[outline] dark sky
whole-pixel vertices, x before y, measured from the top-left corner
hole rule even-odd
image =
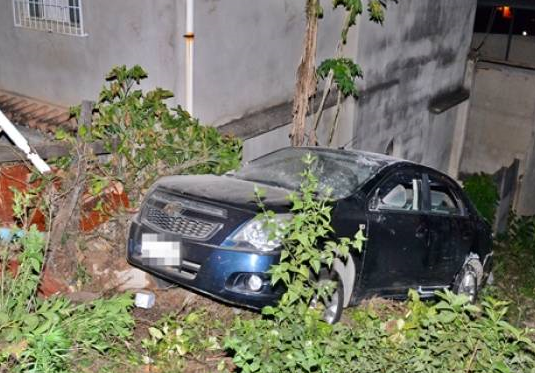
[[[514,16],[514,21],[513,34],[522,35],[524,31],[529,35],[535,35],[535,10],[517,9],[509,8],[510,16],[508,17],[507,10],[502,8],[498,8],[496,14],[491,32],[506,34],[509,32],[510,22]],[[484,6],[478,6],[476,14],[476,18],[474,30],[476,32],[485,32],[492,13],[492,7]]]

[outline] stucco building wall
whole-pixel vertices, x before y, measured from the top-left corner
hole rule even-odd
[[[0,0],[0,89],[12,91],[65,106],[78,104],[83,99],[97,99],[105,75],[113,65],[130,64],[140,64],[150,73],[146,87],[163,86],[176,91],[180,81],[176,73],[181,55],[176,51],[180,49],[183,22],[176,22],[177,15],[181,19],[183,0],[152,0],[148,2],[144,0],[96,0],[84,1],[83,13],[87,37],[78,37],[14,27],[11,0]]]
[[[394,144],[394,154],[447,171],[458,107],[454,107],[441,114],[432,114],[429,110],[430,100],[440,94],[455,90],[462,85],[471,39],[476,2],[462,0],[440,1],[425,1],[414,0],[400,2],[389,7],[386,21],[383,28],[369,22],[362,22],[358,30],[359,36],[357,60],[361,62],[365,75],[363,85],[364,93],[357,105],[353,129],[356,147],[383,153],[391,140]]]
[[[366,14],[352,30],[345,52],[362,66],[365,76],[359,83],[362,97],[357,101],[350,97],[344,105],[334,145],[345,145],[383,153],[389,142],[394,141],[394,154],[446,170],[455,126],[457,107],[435,116],[429,112],[429,101],[440,94],[459,87],[463,80],[466,59],[471,39],[476,0],[406,0],[389,4],[386,21],[382,27],[367,20]],[[185,0],[98,0],[84,1],[84,20],[88,36],[81,38],[22,29],[13,27],[11,0],[0,0],[0,88],[65,105],[78,104],[82,99],[95,98],[110,67],[117,64],[140,64],[150,73],[145,88],[159,86],[173,90],[176,95],[175,102],[184,103],[185,51],[184,45]],[[291,100],[295,83],[295,72],[301,56],[301,46],[305,28],[304,0],[195,0],[194,115],[208,125],[220,125],[232,120]],[[332,10],[329,2],[324,2],[325,16],[319,22],[318,63],[334,54],[344,14],[342,9]],[[287,126],[246,141],[245,157],[250,158],[289,144]],[[325,114],[324,122],[328,123],[334,114],[332,109]]]
[[[483,172],[492,174],[504,166],[509,166],[515,158],[520,159],[522,173],[526,155],[535,125],[535,71],[497,63],[479,62],[477,66],[466,135],[461,172],[468,173]]]

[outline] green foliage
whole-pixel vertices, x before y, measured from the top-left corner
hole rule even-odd
[[[111,153],[111,159],[102,167],[98,167],[90,178],[90,191],[96,195],[105,188],[112,179],[119,180],[134,199],[157,177],[165,174],[188,173],[213,173],[220,174],[239,166],[241,154],[241,143],[238,139],[221,136],[215,128],[201,125],[180,107],[170,109],[164,101],[173,96],[172,92],[160,88],[147,92],[135,88],[148,74],[138,65],[128,69],[125,65],[113,68],[107,76],[108,83],[101,91],[91,128],[80,126],[78,135],[88,142],[100,140]],[[79,109],[72,111],[79,114]]]
[[[495,280],[493,286],[487,289],[488,292],[502,299],[510,300],[511,304],[507,318],[516,324],[527,323],[535,321],[535,217],[522,217],[511,214],[509,218],[509,225],[507,233],[496,240],[494,248],[494,259],[493,272]]]
[[[16,278],[10,275],[8,268],[8,264],[13,257],[12,253],[14,250],[13,245],[5,246],[1,247],[0,264],[2,265],[0,277],[0,339],[13,340],[22,332],[32,328],[34,324],[33,320],[29,319],[23,320],[27,314],[27,310],[35,304],[36,290],[40,280],[40,275],[44,258],[43,248],[45,243],[43,235],[33,225],[30,230],[20,238],[20,245],[23,249],[19,256],[19,265]]]
[[[363,13],[363,6],[361,0],[333,0],[333,7],[343,6],[348,13],[347,20],[342,29],[341,37],[344,44],[348,43],[347,42],[347,35],[350,28],[356,24],[356,20],[359,15]]]
[[[341,37],[344,44],[347,44],[347,35],[350,28],[356,24],[357,17],[363,13],[363,5],[362,0],[333,0],[333,7],[335,8],[340,6],[344,8],[348,13],[346,21],[342,29]],[[385,11],[387,4],[387,0],[369,0],[367,10],[371,21],[382,24],[385,18]]]
[[[333,79],[337,86],[344,96],[350,96],[358,97],[358,90],[355,84],[355,79],[364,77],[361,68],[349,58],[336,58],[334,59],[328,59],[323,61],[317,69],[317,74],[321,79],[325,79],[331,70],[333,71]]]
[[[509,246],[516,251],[521,251],[530,252],[535,259],[535,216],[517,216],[511,215],[509,221],[509,225],[507,235],[507,241]]]
[[[162,319],[154,326],[149,328],[149,338],[143,340],[142,344],[145,350],[145,354],[144,359],[161,371],[182,371],[184,368],[188,359],[202,360],[202,356],[207,352],[216,351],[221,352],[221,348],[218,337],[211,335],[214,329],[222,328],[220,324],[217,320],[210,320],[204,310],[198,310],[190,313],[186,316],[169,315]]]
[[[420,301],[416,292],[411,290],[407,314],[401,318],[384,321],[372,313],[357,312],[355,316],[356,324],[353,330],[358,339],[356,347],[361,352],[356,354],[358,360],[355,371],[365,372],[394,370],[400,372],[527,372],[535,370],[535,346],[529,338],[527,330],[519,330],[503,320],[507,304],[488,298],[482,304],[482,308],[471,305],[466,296],[457,296],[450,292],[437,294],[442,300],[436,304],[427,304]]]
[[[322,268],[331,268],[336,258],[346,260],[352,248],[361,251],[365,237],[360,229],[353,240],[346,237],[336,241],[329,239],[333,232],[331,225],[331,201],[329,197],[330,191],[321,191],[325,194],[320,196],[318,190],[318,181],[311,170],[316,159],[309,154],[303,160],[307,166],[301,175],[303,179],[299,193],[292,193],[289,198],[292,204],[292,219],[284,226],[269,226],[270,222],[275,221],[273,211],[264,211],[260,218],[266,221],[273,235],[283,237],[280,262],[269,270],[272,285],[283,284],[286,290],[276,307],[265,307],[262,311],[264,318],[251,320],[236,319],[231,334],[225,341],[225,347],[235,353],[233,362],[245,372],[264,371],[280,372],[289,371],[307,371],[318,366],[318,359],[327,362],[328,356],[322,357],[327,347],[332,344],[332,338],[341,337],[333,334],[333,330],[339,330],[340,326],[333,327],[321,320],[320,312],[309,307],[312,298],[326,299],[334,289],[333,282],[321,285],[314,278]],[[261,194],[257,193],[260,207],[265,208],[261,202]]]
[[[382,0],[370,0],[368,4],[368,10],[369,16],[371,21],[382,24],[385,18],[386,1]]]
[[[502,319],[506,311],[505,304],[489,298],[483,302],[481,308],[469,304],[467,296],[458,296],[448,292],[438,294],[442,300],[436,304],[428,304],[420,301],[416,292],[411,292],[405,315],[399,318],[381,316],[373,309],[359,309],[354,313],[352,325],[328,325],[312,317],[307,317],[300,323],[274,323],[271,319],[238,321],[233,330],[234,335],[226,340],[226,346],[237,353],[233,359],[242,372],[342,372],[346,373],[397,372],[401,373],[424,372],[430,373],[459,372],[499,373],[508,372],[535,372],[535,346],[528,336],[528,330],[517,329]]]
[[[17,224],[24,229],[28,229],[31,222],[32,215],[36,210],[40,210],[42,213],[47,214],[50,208],[50,202],[41,196],[45,183],[48,182],[48,175],[43,177],[42,182],[38,186],[30,188],[24,192],[14,187],[10,187],[10,189],[13,194],[13,202],[12,206],[13,212],[13,216]]]
[[[493,223],[499,199],[498,189],[495,182],[493,181],[491,176],[486,174],[473,174],[464,181],[463,186],[466,193],[481,215],[491,224]]]
[[[106,300],[100,299],[88,304],[74,306],[66,298],[60,297],[41,299],[36,297],[37,289],[40,282],[44,259],[45,241],[44,235],[32,226],[17,242],[1,248],[0,257],[2,268],[0,281],[0,368],[8,367],[12,372],[62,372],[68,370],[73,351],[82,354],[92,351],[99,353],[107,352],[115,346],[118,341],[126,340],[130,337],[134,321],[128,312],[133,304],[131,294],[125,294]],[[14,276],[8,268],[7,263],[14,258],[13,253],[18,253],[19,268]]]
[[[303,179],[299,193],[290,194],[289,199],[292,205],[291,211],[292,217],[290,221],[281,227],[273,226],[266,227],[277,236],[283,237],[280,258],[280,262],[269,270],[272,285],[277,285],[280,281],[287,289],[276,307],[265,307],[262,312],[266,315],[273,315],[280,321],[290,318],[300,318],[309,311],[308,305],[313,297],[317,295],[321,298],[326,298],[334,289],[332,284],[328,284],[326,289],[314,280],[322,268],[331,268],[336,257],[346,261],[349,254],[350,249],[362,250],[362,246],[365,239],[360,229],[354,239],[344,237],[337,241],[330,240],[333,230],[330,224],[331,218],[331,201],[329,197],[330,191],[323,191],[324,195],[318,197],[318,181],[311,170],[316,159],[308,153],[303,160],[306,165],[306,169],[301,175]],[[273,211],[264,211],[262,218],[269,222],[275,221]]]

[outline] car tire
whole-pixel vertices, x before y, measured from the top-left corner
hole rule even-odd
[[[324,321],[330,324],[334,324],[340,320],[343,311],[344,299],[344,291],[343,284],[337,272],[335,271],[329,271],[323,268],[318,276],[318,282],[320,283],[328,281],[334,281],[336,285],[335,289],[326,305],[322,300],[324,311],[322,317]],[[311,308],[316,308],[319,304],[317,297],[313,297],[310,304]]]
[[[475,303],[477,299],[478,293],[478,278],[476,269],[470,264],[468,262],[461,270],[457,276],[453,288],[453,292],[457,294],[463,294],[469,297],[470,303]]]

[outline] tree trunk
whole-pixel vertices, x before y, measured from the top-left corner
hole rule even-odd
[[[85,186],[87,166],[87,157],[90,149],[80,136],[77,143],[75,160],[68,172],[68,177],[65,178],[63,188],[66,194],[58,207],[56,215],[51,223],[51,228],[49,240],[48,251],[47,266],[56,280],[68,286],[72,283],[76,273],[77,267],[77,254],[76,238],[79,232],[80,214],[79,210]],[[88,101],[83,101],[80,119],[80,124],[90,127],[92,118],[93,103]]]
[[[310,97],[315,94],[316,88],[316,62],[318,15],[319,0],[307,0],[306,12],[307,18],[307,23],[306,32],[303,45],[303,51],[300,64],[297,71],[295,92],[293,106],[293,116],[291,138],[292,146],[302,146],[304,142],[306,127],[306,116],[308,112]]]

